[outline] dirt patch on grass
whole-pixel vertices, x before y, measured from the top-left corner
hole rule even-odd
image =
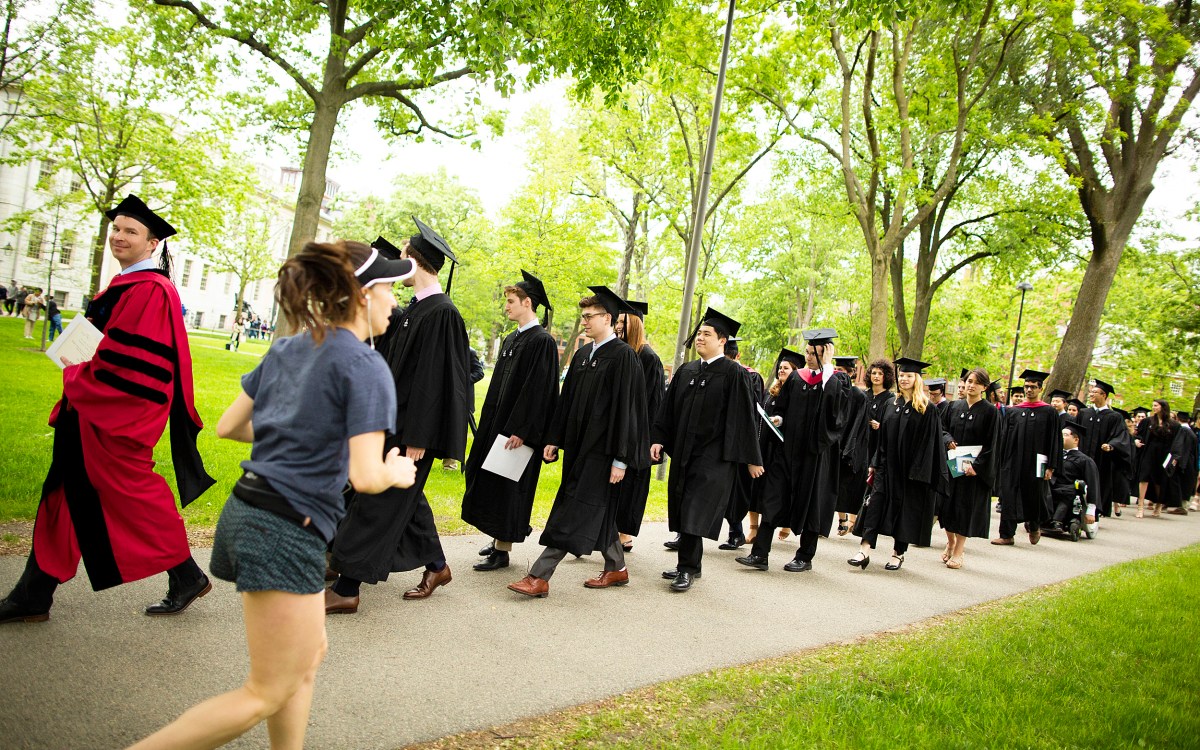
[[[13,521],[0,523],[0,555],[28,555],[32,544],[33,522],[27,521]],[[215,528],[211,527],[189,527],[187,529],[189,544],[194,548],[208,548],[212,546]]]

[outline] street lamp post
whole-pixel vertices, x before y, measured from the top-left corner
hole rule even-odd
[[[1021,297],[1013,350],[1010,366],[1010,370],[1006,392],[1005,404],[1011,404],[1013,378],[1015,374],[1015,366],[1022,322],[1024,301],[1026,292],[1033,289],[1032,283],[1026,281],[1022,281],[1018,283],[1017,288],[1021,293]]]

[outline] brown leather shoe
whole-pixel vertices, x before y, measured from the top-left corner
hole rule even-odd
[[[338,573],[330,568],[327,567],[325,571],[324,579],[327,583],[336,581],[339,577]]]
[[[342,596],[336,593],[331,587],[324,591],[325,614],[352,614],[357,612],[360,601],[360,596],[348,597]]]
[[[1041,537],[1041,533],[1040,529],[1028,533],[1030,545],[1035,545],[1039,542]]]
[[[548,594],[549,590],[548,581],[530,575],[529,575],[517,582],[508,585],[508,589],[526,596],[540,598],[545,598]]]
[[[999,537],[992,539],[990,543],[994,545],[1009,546],[1015,545],[1015,540],[1012,538],[1008,538]]]
[[[441,570],[436,572],[426,569],[419,585],[405,592],[403,596],[404,600],[412,600],[428,598],[437,587],[446,585],[453,579],[449,566],[445,565]]]
[[[606,588],[612,586],[622,586],[628,584],[629,578],[627,568],[619,571],[604,571],[592,578],[584,582],[584,586],[592,589]]]

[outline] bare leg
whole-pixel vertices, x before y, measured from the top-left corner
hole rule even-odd
[[[760,514],[756,512],[751,511],[748,513],[749,521],[749,532],[746,538],[747,544],[752,544],[757,535],[760,522]]]
[[[325,623],[323,594],[301,595],[276,591],[242,593],[247,642],[251,663],[249,676],[242,687],[207,700],[188,710],[174,722],[133,746],[131,750],[173,749],[180,750],[215,748],[228,742],[267,719],[272,750],[289,750],[302,747],[316,671],[326,651]]]
[[[947,530],[946,532],[947,542],[941,558],[944,563],[948,562],[954,551],[955,541],[956,534]]]
[[[1148,489],[1149,482],[1139,482],[1138,505],[1138,509],[1136,515],[1137,518],[1142,518],[1144,515],[1145,499]]]

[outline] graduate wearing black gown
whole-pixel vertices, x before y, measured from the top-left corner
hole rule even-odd
[[[633,347],[638,359],[644,381],[647,426],[652,422],[663,399],[666,385],[665,372],[660,358],[645,339],[644,330],[644,319],[648,311],[648,303],[643,301],[625,300],[632,312],[626,314],[622,338],[631,345],[640,343],[640,347]],[[634,538],[638,535],[644,514],[654,467],[648,465],[640,470],[629,469],[625,478],[620,484],[620,495],[617,519],[619,534]],[[639,333],[631,337],[630,330],[636,327]],[[633,547],[628,541],[624,546],[627,551]],[[636,318],[636,322],[629,322],[631,318]]]
[[[719,549],[726,550],[738,549],[745,544],[745,536],[743,532],[742,523],[749,510],[750,496],[754,479],[748,471],[738,471],[730,495],[725,515],[725,519],[729,527],[729,535],[727,541],[719,545]],[[765,392],[765,384],[762,376],[752,368],[741,363],[738,339],[731,337],[725,345],[725,356],[740,365],[749,385],[754,405],[761,403]],[[756,423],[759,418],[755,409]]]
[[[1049,520],[1053,510],[1050,497],[1050,479],[1062,466],[1062,436],[1059,418],[1054,409],[1040,400],[1041,388],[1049,374],[1027,369],[1021,375],[1025,383],[1024,401],[1007,411],[1002,457],[1000,502],[1002,506],[1001,519],[998,537],[991,542],[998,545],[1013,545],[1017,523],[1024,521],[1031,545],[1040,541],[1041,529]],[[1039,470],[1039,459],[1044,461]]]
[[[534,314],[538,306],[545,306],[548,324],[551,308],[542,281],[522,270],[523,281],[506,289],[506,313],[520,325],[502,341],[470,454],[464,466],[466,487],[462,505],[462,519],[495,539],[486,560],[473,566],[479,572],[507,568],[512,544],[523,541],[531,531],[530,519],[542,463],[541,454],[558,394],[558,345]],[[483,469],[483,464],[498,435],[504,435],[507,442],[527,446],[535,451],[518,482]]]
[[[848,392],[848,408],[846,425],[839,440],[840,467],[836,510],[839,516],[838,535],[843,535],[849,531],[849,516],[855,516],[860,512],[866,489],[866,474],[870,456],[869,449],[868,396],[866,392],[854,385]],[[834,356],[834,363],[850,377],[856,366],[858,357],[846,357]]]
[[[1063,438],[1064,446],[1061,470],[1052,478],[1052,495],[1054,503],[1054,509],[1051,521],[1051,529],[1062,532],[1069,523],[1072,513],[1072,508],[1077,492],[1075,485],[1079,479],[1086,483],[1086,504],[1098,509],[1100,500],[1098,471],[1093,460],[1077,448],[1086,430],[1076,422],[1068,420],[1063,427]]]
[[[833,329],[823,328],[802,332],[807,343],[805,366],[796,372],[780,389],[772,417],[782,418],[783,449],[776,453],[766,473],[759,532],[749,555],[737,558],[738,563],[760,570],[766,570],[776,528],[787,527],[799,534],[799,547],[794,559],[783,567],[788,572],[811,571],[819,537],[828,537],[833,521],[837,499],[840,447],[839,440],[846,425],[850,390],[854,388],[847,375],[831,366],[832,341],[837,335]]]
[[[1182,508],[1186,511],[1185,505],[1195,495],[1200,467],[1198,463],[1198,453],[1200,453],[1200,442],[1192,426],[1191,415],[1183,411],[1178,411],[1176,416],[1181,426],[1172,452],[1178,459],[1178,469],[1175,477],[1179,490]]]
[[[397,394],[397,433],[386,438],[386,451],[397,447],[416,462],[417,481],[408,489],[393,489],[377,495],[355,493],[333,542],[330,567],[340,575],[326,595],[327,613],[357,612],[360,584],[386,581],[390,573],[425,568],[421,583],[405,592],[404,599],[422,599],[451,580],[432,512],[423,489],[436,459],[449,458],[460,461],[464,458],[468,418],[473,408],[469,346],[463,319],[438,282],[437,273],[447,261],[457,262],[446,241],[414,216],[419,232],[401,252],[381,237],[372,245],[382,253],[412,258],[418,267],[415,275],[404,282],[416,291],[412,302],[392,314],[387,332],[374,343],[392,370]]]
[[[1181,453],[1188,449],[1177,441],[1181,427],[1170,410],[1168,402],[1157,398],[1154,402],[1159,411],[1142,420],[1137,427],[1137,439],[1141,444],[1137,446],[1142,459],[1138,462],[1139,510],[1144,501],[1170,508],[1181,507],[1181,493],[1177,476],[1179,472]],[[1162,508],[1155,508],[1156,516]]]
[[[1112,385],[1097,379],[1089,390],[1089,396],[1094,406],[1080,411],[1079,422],[1085,431],[1080,449],[1096,463],[1099,476],[1101,499],[1101,512],[1104,517],[1110,517],[1116,505],[1129,503],[1130,489],[1128,476],[1133,460],[1134,444],[1126,426],[1124,418],[1108,405],[1109,398],[1115,391]]]
[[[593,340],[575,352],[563,383],[543,453],[545,460],[556,460],[560,449],[565,453],[561,482],[539,543],[546,547],[525,578],[507,587],[531,598],[548,596],[549,580],[566,554],[583,555],[600,550],[605,562],[604,571],[584,584],[589,588],[604,588],[629,582],[616,523],[621,484],[628,469],[640,470],[649,465],[644,380],[640,362],[630,346],[616,337],[612,326],[619,315],[632,311],[619,296],[604,286],[592,286],[593,296],[581,299],[586,334]]]
[[[761,404],[768,415],[776,413],[776,399],[785,382],[799,369],[803,366],[804,356],[786,347],[781,350],[774,367],[776,382],[764,392]],[[777,451],[782,450],[783,444],[773,429],[769,428],[760,413],[756,422],[756,427],[760,451],[765,467],[771,464]],[[749,506],[751,535],[746,541],[754,542],[758,530],[763,501],[763,492],[768,489],[763,477],[751,479]]]
[[[997,408],[983,397],[972,404],[966,399],[956,399],[949,403],[943,415],[943,428],[956,447],[980,446],[981,450],[972,463],[973,474],[950,478],[950,495],[942,505],[938,517],[939,525],[949,533],[965,537],[988,538],[991,514],[992,481],[999,470],[999,455],[1000,416]],[[968,376],[984,389],[987,384],[985,371],[969,371]],[[956,560],[955,568],[962,566],[962,555],[951,549],[945,561]]]
[[[700,359],[683,364],[673,376],[651,431],[651,459],[660,461],[664,453],[671,456],[668,484],[668,527],[679,534],[677,567],[662,574],[672,580],[672,591],[687,591],[701,572],[703,538],[718,539],[731,490],[740,471],[759,477],[764,467],[755,434],[756,410],[744,367],[724,354],[724,344],[741,325],[710,307],[693,335]]]
[[[854,533],[862,538],[859,553],[847,563],[865,569],[870,562],[869,553],[874,548],[880,534],[894,538],[892,561],[884,565],[887,570],[901,569],[908,545],[929,546],[937,498],[947,492],[948,472],[945,446],[942,439],[942,428],[936,407],[926,403],[923,412],[909,399],[924,396],[919,372],[929,364],[908,358],[899,358],[895,362],[898,373],[914,373],[914,387],[910,398],[905,398],[901,387],[888,407],[889,413],[882,422],[878,447],[872,459],[871,492],[856,523]]]

